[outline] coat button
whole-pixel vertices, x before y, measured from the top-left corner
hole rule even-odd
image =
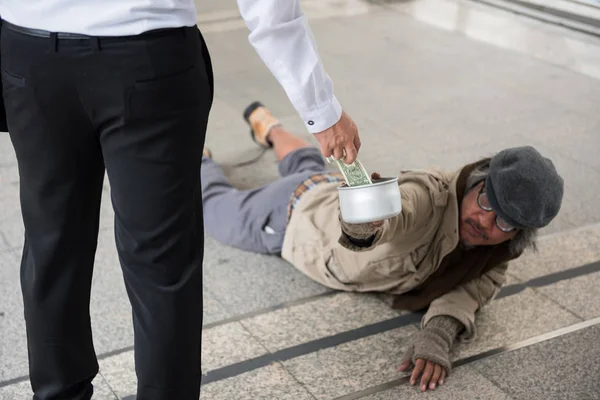
[[[312,126],[313,124],[314,126],[314,121],[310,120],[309,119],[308,124]]]

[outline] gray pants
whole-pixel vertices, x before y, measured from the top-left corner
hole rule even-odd
[[[267,254],[277,254],[281,252],[288,215],[288,208],[292,194],[300,184],[313,174],[327,171],[324,160],[319,149],[311,147],[305,147],[292,152],[279,162],[278,168],[281,179],[258,188],[247,190],[238,190],[231,185],[219,165],[209,158],[202,158],[201,177],[205,232],[219,242],[251,252]]]

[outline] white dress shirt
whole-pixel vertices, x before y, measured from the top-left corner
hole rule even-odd
[[[309,132],[316,133],[328,128],[339,120],[342,109],[334,94],[332,81],[323,68],[308,22],[301,9],[299,0],[237,0],[241,16],[250,30],[249,41],[268,68],[283,88],[292,104],[303,120]],[[196,10],[194,0],[0,0],[0,17],[15,25],[55,32],[67,32],[98,36],[116,36],[135,35],[149,30],[185,26],[194,26],[196,22]]]
[[[299,0],[237,0],[241,14],[250,30],[249,40],[266,65],[284,89],[289,99],[311,133],[317,133],[330,127],[340,119],[342,108],[334,94],[333,84],[323,67],[312,33],[306,18],[301,9]]]
[[[0,0],[0,17],[15,25],[55,32],[66,32],[97,36],[119,36],[136,35],[149,30],[185,26],[194,26],[196,22],[196,10],[194,0]]]

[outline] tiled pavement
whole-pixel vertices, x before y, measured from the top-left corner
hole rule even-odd
[[[411,333],[415,332],[419,315],[397,313],[386,305],[385,297],[332,292],[310,281],[279,258],[247,254],[205,239],[205,328],[203,342],[204,399],[369,399],[600,399],[600,290],[600,203],[595,201],[600,192],[600,80],[600,40],[470,2],[437,0],[420,0],[404,3],[333,0],[303,1],[303,6],[309,15],[327,70],[334,79],[338,96],[361,130],[363,145],[360,158],[368,169],[389,174],[406,167],[439,166],[450,169],[508,146],[532,143],[553,159],[566,180],[565,204],[554,224],[543,232],[539,253],[522,257],[509,268],[510,280],[501,297],[479,315],[477,341],[459,346],[452,356],[459,365],[443,387],[424,395],[406,384],[396,369]],[[234,163],[257,155],[240,114],[245,105],[256,99],[264,100],[290,129],[307,136],[284,94],[247,43],[246,32],[236,17],[234,0],[199,5],[199,19],[212,53],[217,85],[207,142],[234,182],[242,187],[256,186],[276,178],[274,158],[270,153],[250,167],[232,168]],[[0,399],[31,399],[18,275],[22,230],[18,199],[18,175],[8,135],[0,133]],[[96,350],[100,356],[101,373],[96,379],[96,400],[133,398],[136,382],[133,366],[131,318],[112,238],[112,215],[106,187],[91,307]]]

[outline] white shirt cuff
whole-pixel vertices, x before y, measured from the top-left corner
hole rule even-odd
[[[297,110],[303,120],[308,131],[314,134],[326,130],[335,124],[340,120],[342,113],[342,108],[339,102],[335,96],[332,96],[332,102],[314,110]]]

